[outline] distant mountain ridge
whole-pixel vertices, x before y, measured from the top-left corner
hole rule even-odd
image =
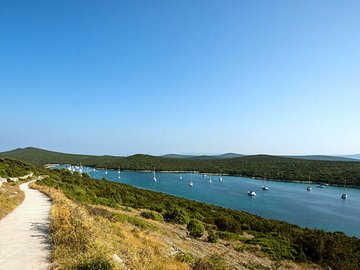
[[[214,155],[191,155],[173,154],[167,154],[162,156],[162,157],[171,158],[179,158],[196,159],[223,159],[241,157],[246,156],[242,154],[232,153],[224,153],[226,154]]]
[[[312,160],[316,160],[333,161],[349,161],[358,162],[359,160],[355,158],[345,157],[341,156],[337,156],[319,155],[305,155],[303,156],[286,156],[286,157],[302,159]]]
[[[350,155],[344,155],[340,157],[343,157],[353,159],[355,159],[360,160],[360,154],[354,154]]]

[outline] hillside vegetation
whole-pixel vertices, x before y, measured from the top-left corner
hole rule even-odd
[[[0,158],[0,177],[5,178],[14,177],[18,177],[26,175],[32,172],[36,173],[37,172],[42,170],[42,169],[24,162],[16,160]]]
[[[297,262],[311,261],[335,269],[356,269],[360,262],[360,239],[349,237],[342,233],[329,233],[319,230],[305,229],[283,222],[263,218],[243,212],[223,208],[151,191],[139,189],[128,185],[101,180],[92,180],[86,173],[81,176],[76,172],[73,176],[66,170],[54,170],[47,179],[40,181],[40,185],[62,190],[67,197],[84,204],[101,205],[116,209],[128,207],[153,211],[153,214],[144,214],[144,218],[153,216],[156,220],[163,219],[167,222],[188,225],[189,233],[198,236],[204,233],[201,225],[206,231],[207,241],[216,243],[219,239],[239,241],[238,250],[243,250],[244,246],[259,246],[261,251],[274,260],[289,260]],[[250,239],[243,235],[251,235]]]
[[[101,156],[66,154],[33,148],[26,148],[7,152],[0,153],[0,157],[7,157],[43,165],[48,163],[73,164],[79,164],[96,167],[109,168],[115,169],[120,167],[124,170],[153,170],[154,166],[158,171],[196,171],[210,173],[220,173],[232,175],[237,175],[262,178],[266,175],[267,178],[288,181],[307,181],[310,175],[312,181],[332,184],[343,185],[345,178],[348,185],[360,187],[360,162],[336,161],[313,160],[297,159],[293,158],[262,155],[238,157],[237,158],[205,159],[170,158],[153,156],[140,154],[127,157]]]

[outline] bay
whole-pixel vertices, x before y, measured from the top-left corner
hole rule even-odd
[[[219,181],[219,176],[212,176],[212,183],[209,182],[209,176],[204,177],[200,174],[183,173],[180,181],[180,173],[156,172],[157,182],[153,182],[153,172],[145,172],[121,171],[121,179],[117,170],[108,170],[107,175],[105,170],[95,170],[84,167],[83,172],[89,171],[90,176],[95,179],[105,178],[111,181],[128,184],[140,188],[156,191],[228,208],[244,211],[264,217],[283,221],[305,227],[322,229],[326,231],[341,231],[350,236],[360,237],[360,189],[347,188],[348,199],[343,200],[341,196],[343,188],[329,186],[325,188],[318,188],[314,183],[310,192],[305,189],[309,184],[303,183],[264,181],[243,177],[223,176],[223,181]],[[257,196],[251,197],[246,193],[251,190],[256,192]],[[265,192],[261,187],[265,183],[270,189]],[[194,185],[190,188],[189,183],[191,179]],[[62,165],[56,167],[63,168],[68,166]]]

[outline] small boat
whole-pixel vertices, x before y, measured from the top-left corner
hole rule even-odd
[[[341,197],[343,199],[347,199],[348,196],[345,191],[346,189],[346,179],[344,185],[343,193]]]
[[[327,186],[323,184],[321,184],[316,187],[318,188],[325,188]]]
[[[118,173],[118,179],[121,179],[121,171],[119,166]]]
[[[310,185],[310,176],[309,174],[308,180],[308,184],[307,191],[311,191],[312,189],[312,187]]]
[[[268,186],[265,185],[264,182],[266,179],[266,172],[263,180],[262,190],[263,189],[264,190],[268,190],[269,189]]]
[[[191,173],[191,179],[189,183],[189,186],[192,187],[193,187],[192,175],[192,171]]]
[[[157,182],[156,174],[155,170],[155,166],[154,168],[153,175],[153,181],[156,182]]]
[[[181,172],[179,178],[181,181],[183,178]]]
[[[220,171],[219,181],[222,182],[223,180],[221,172]]]
[[[209,183],[212,183],[211,174],[210,175]]]
[[[255,196],[256,196],[256,192],[254,191],[248,191],[248,195],[252,197]]]
[[[108,174],[107,167],[105,173],[106,174]]]

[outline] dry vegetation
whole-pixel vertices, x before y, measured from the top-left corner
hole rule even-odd
[[[24,199],[24,195],[23,191],[20,190],[18,183],[10,182],[5,182],[7,183],[3,183],[0,187],[0,219],[1,219],[16,208]]]
[[[238,240],[234,241],[227,241],[221,240],[218,244],[205,242],[206,234],[200,240],[189,237],[185,226],[166,223],[159,221],[145,219],[141,217],[141,211],[127,208],[116,208],[79,203],[66,198],[62,192],[53,188],[33,184],[32,186],[49,195],[53,201],[51,212],[51,235],[53,243],[52,260],[52,269],[132,269],[136,270],[145,269],[225,269],[320,269],[314,265],[301,265],[286,261],[273,261],[265,256],[257,245],[248,245]],[[245,239],[253,236],[243,235]]]

